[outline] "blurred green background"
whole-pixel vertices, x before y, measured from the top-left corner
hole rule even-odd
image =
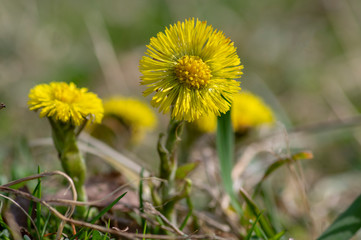
[[[354,116],[358,116],[361,103],[361,0],[311,0],[295,1],[289,0],[259,1],[205,0],[138,0],[72,1],[0,0],[0,102],[6,103],[6,109],[0,111],[0,171],[3,182],[11,178],[19,177],[11,167],[13,162],[36,161],[30,152],[21,147],[25,140],[50,136],[50,128],[46,121],[27,109],[27,96],[30,88],[40,83],[54,81],[73,81],[79,86],[88,88],[103,98],[116,94],[142,97],[143,86],[139,85],[138,63],[145,51],[150,38],[171,24],[193,16],[205,21],[221,30],[234,41],[239,55],[245,67],[241,86],[261,96],[274,110],[280,123],[278,127],[284,126],[289,129],[315,124],[320,122],[337,121],[330,127],[321,131],[317,127],[289,139],[291,148],[313,150],[315,159],[303,163],[311,208],[319,222],[318,230],[323,229],[332,217],[346,207],[361,190],[358,183],[361,179],[361,130],[357,121],[355,125],[346,127],[342,123]],[[158,130],[139,148],[151,149],[151,156],[156,156],[154,145],[158,132],[164,130],[168,117],[159,115],[161,123]],[[19,165],[26,172],[37,172],[35,163],[33,169]]]

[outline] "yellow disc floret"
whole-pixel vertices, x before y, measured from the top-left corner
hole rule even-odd
[[[95,122],[100,123],[103,117],[103,107],[101,99],[95,94],[90,92],[85,88],[77,88],[74,83],[57,82],[53,82],[49,84],[41,84],[36,86],[30,90],[28,105],[30,110],[40,110],[40,117],[51,117],[57,121],[61,121],[65,123],[70,123],[76,126],[81,125],[85,119],[88,119]]]
[[[187,55],[179,59],[177,64],[175,67],[175,72],[177,77],[179,81],[184,83],[188,85],[189,87],[193,87],[198,89],[206,85],[211,77],[212,77],[211,72],[211,71],[208,65],[202,61],[203,60],[196,56],[189,56]]]

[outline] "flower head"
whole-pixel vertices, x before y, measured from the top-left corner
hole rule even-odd
[[[30,110],[40,110],[40,117],[50,117],[57,121],[58,120],[64,123],[70,123],[76,126],[81,125],[85,119],[89,119],[97,123],[100,123],[103,117],[103,107],[101,99],[95,94],[90,92],[85,88],[77,88],[74,83],[57,82],[53,82],[49,84],[41,84],[36,86],[30,90],[28,105]]]
[[[275,121],[273,113],[271,109],[264,103],[262,99],[255,95],[247,91],[243,91],[233,97],[233,102],[232,106],[231,113],[232,124],[235,132],[242,132],[247,129],[256,127],[261,125],[273,123]],[[199,130],[203,132],[213,132],[216,128],[216,117],[213,115],[208,115],[201,118],[195,122],[195,127]]]
[[[138,131],[149,130],[154,128],[156,124],[156,117],[154,113],[150,107],[137,99],[133,98],[128,98],[117,96],[118,97],[113,97],[105,101],[104,106],[104,111],[105,117],[110,116],[114,116],[118,118],[126,125],[134,130]]]
[[[275,121],[272,110],[264,103],[262,99],[255,95],[247,91],[242,91],[240,94],[236,95],[233,101],[232,109],[231,113],[232,123],[235,131],[240,132],[248,128],[256,127],[261,125],[273,123]]]
[[[193,127],[199,131],[205,133],[210,133],[215,131],[217,127],[217,119],[215,115],[213,114],[209,115],[207,115],[203,116],[196,120],[192,123],[192,127]]]
[[[144,95],[154,94],[151,102],[153,106],[158,107],[161,112],[166,113],[170,111],[173,119],[180,120],[193,121],[203,115],[211,114],[218,115],[229,110],[233,95],[240,91],[239,83],[235,79],[241,77],[243,67],[237,54],[233,42],[220,31],[215,30],[205,22],[199,21],[192,18],[175,24],[151,39],[145,56],[140,60],[140,66],[142,85],[147,85],[148,89],[144,90]]]

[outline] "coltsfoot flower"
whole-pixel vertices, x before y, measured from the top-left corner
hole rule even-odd
[[[146,131],[151,130],[156,126],[157,120],[155,114],[149,106],[141,101],[135,98],[129,98],[120,96],[116,96],[104,101],[104,114],[105,118],[109,117],[113,117],[118,118],[125,126],[129,127],[135,140],[140,140],[143,136]]]
[[[262,99],[248,91],[243,91],[233,97],[233,102],[232,106],[231,113],[232,124],[235,132],[242,132],[247,129],[256,127],[261,125],[273,123],[275,120],[274,115],[271,109],[266,105]],[[207,115],[197,120],[194,124],[197,129],[202,132],[211,132],[215,131],[217,125],[217,121],[215,115]]]
[[[242,91],[240,94],[236,95],[233,101],[232,109],[231,113],[232,123],[235,132],[241,132],[248,128],[257,127],[261,125],[274,123],[275,119],[272,110],[267,106],[261,98],[247,91]]]
[[[237,54],[233,42],[220,31],[213,29],[213,27],[204,22],[192,18],[172,25],[163,32],[158,33],[156,37],[151,38],[147,51],[140,62],[141,80],[141,85],[147,85],[148,88],[144,91],[144,95],[154,94],[151,102],[154,107],[159,107],[159,111],[165,113],[171,111],[171,117],[176,120],[180,120],[193,121],[201,116],[210,114],[219,115],[229,110],[233,96],[240,91],[239,83],[235,80],[241,76],[243,67]]]
[[[87,88],[77,88],[74,83],[56,82],[52,82],[49,84],[41,84],[36,86],[30,90],[28,103],[29,109],[35,111],[40,110],[40,117],[47,117],[52,118],[56,121],[60,121],[64,123],[70,123],[76,126],[83,124],[85,119],[88,119],[97,123],[100,123],[103,117],[103,108],[102,101],[96,94],[89,92]]]
[[[210,133],[215,131],[217,127],[217,117],[213,114],[209,115],[206,115],[201,117],[193,122],[191,126],[197,130],[203,133]]]

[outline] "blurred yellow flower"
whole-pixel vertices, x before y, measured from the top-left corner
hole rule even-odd
[[[271,109],[264,103],[262,99],[255,95],[247,91],[243,91],[233,97],[233,102],[231,112],[232,124],[235,132],[242,132],[249,128],[260,126],[260,125],[273,123],[275,121],[273,113]],[[203,132],[211,132],[215,131],[217,125],[217,121],[215,115],[209,115],[201,118],[195,122],[195,127],[199,130]]]
[[[149,106],[141,101],[135,98],[129,98],[118,96],[109,99],[105,101],[104,106],[104,112],[105,116],[114,116],[118,118],[126,125],[136,131],[151,130],[155,127],[157,122],[155,114]]]
[[[240,94],[236,95],[233,101],[231,116],[232,120],[233,127],[236,132],[240,132],[248,128],[260,126],[260,125],[273,123],[275,121],[273,113],[271,109],[264,103],[262,99],[255,95],[247,91],[242,91]]]
[[[154,93],[151,103],[155,107],[159,107],[159,111],[165,113],[171,111],[171,116],[173,119],[180,120],[192,121],[204,115],[212,114],[219,115],[229,110],[233,96],[240,91],[239,82],[234,80],[241,76],[243,67],[237,54],[233,42],[220,31],[214,30],[211,25],[207,25],[207,23],[192,18],[182,22],[178,22],[168,28],[163,32],[158,33],[156,37],[151,38],[146,54],[140,61],[141,84],[148,87],[144,92],[145,96]]]
[[[205,115],[207,116],[203,116],[198,119],[194,121],[194,124],[192,124],[195,128],[201,132],[210,133],[215,131],[217,127],[217,119],[215,115]]]
[[[96,94],[89,92],[87,88],[77,88],[74,83],[56,82],[52,82],[49,84],[41,84],[36,86],[30,90],[28,103],[29,109],[35,111],[40,110],[40,117],[50,117],[57,121],[58,120],[64,123],[70,123],[76,126],[83,124],[85,119],[88,119],[97,123],[100,123],[103,117],[103,108],[102,101]]]

